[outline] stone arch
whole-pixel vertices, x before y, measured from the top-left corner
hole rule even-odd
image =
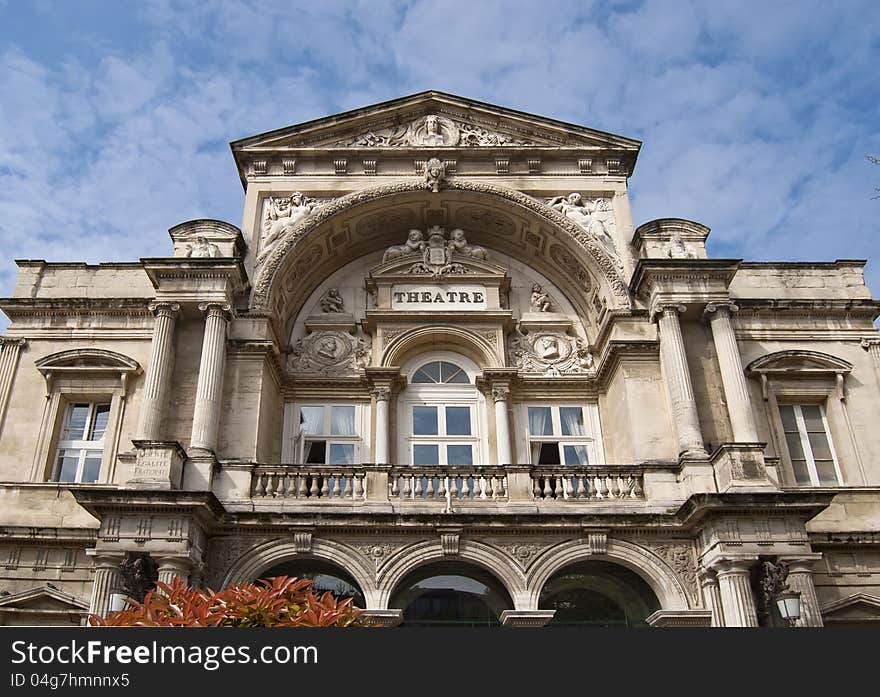
[[[400,366],[412,355],[425,349],[431,350],[445,349],[460,353],[471,359],[480,367],[503,367],[503,359],[487,339],[468,329],[452,326],[436,326],[432,325],[411,329],[394,338],[388,346],[384,347],[380,361],[380,366]]]
[[[616,563],[634,572],[646,581],[657,597],[663,610],[683,610],[691,608],[687,592],[677,575],[664,561],[643,547],[628,542],[608,539],[605,554],[596,554],[588,540],[567,541],[554,546],[542,554],[529,569],[527,576],[528,600],[528,609],[537,609],[540,595],[546,583],[555,573],[576,562],[592,560],[603,560]]]
[[[437,196],[437,194],[426,194],[423,179],[414,179],[365,189],[343,196],[320,207],[314,214],[286,232],[269,253],[256,276],[251,303],[254,312],[268,312],[282,304],[278,298],[286,285],[295,285],[300,276],[305,276],[323,257],[323,245],[309,245],[313,233],[337,216],[361,206],[387,199],[414,194]],[[469,181],[455,178],[448,182],[440,195],[459,192],[489,199],[513,208],[553,230],[558,230],[571,247],[567,253],[573,262],[583,261],[587,268],[601,283],[608,306],[615,309],[627,309],[631,307],[631,301],[620,261],[593,235],[544,203],[518,191],[490,183]],[[301,248],[310,257],[298,264],[292,252]]]
[[[378,607],[385,608],[393,592],[402,580],[411,572],[425,565],[439,561],[460,561],[469,562],[494,575],[506,589],[514,603],[515,609],[520,609],[527,596],[525,576],[513,560],[503,552],[486,544],[469,540],[460,540],[458,554],[445,554],[439,540],[421,542],[403,549],[396,553],[380,570],[377,577],[377,585],[382,604]]]
[[[263,571],[281,562],[296,559],[316,559],[329,562],[348,572],[360,586],[368,607],[376,607],[377,595],[374,568],[362,556],[350,547],[331,540],[313,539],[310,551],[302,552],[293,539],[275,539],[260,545],[246,552],[233,563],[224,578],[223,587],[236,583],[244,583],[252,581]]]

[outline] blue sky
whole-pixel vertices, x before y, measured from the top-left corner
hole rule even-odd
[[[880,11],[875,2],[752,2],[624,1],[532,2],[468,1],[211,2],[66,0],[62,2],[0,0],[0,296],[10,295],[17,275],[14,258],[99,262],[169,254],[168,228],[186,219],[209,217],[241,223],[243,195],[228,147],[230,140],[431,88],[629,136],[645,142],[630,187],[635,224],[660,217],[686,217],[711,226],[710,254],[759,260],[870,259],[866,279],[880,297],[880,200],[871,200],[880,181],[880,167],[867,161],[866,154],[880,155]]]

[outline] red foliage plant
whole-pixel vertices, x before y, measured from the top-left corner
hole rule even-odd
[[[368,626],[369,622],[362,610],[354,606],[352,597],[340,601],[329,592],[318,594],[312,587],[312,580],[281,576],[262,580],[254,584],[233,585],[219,592],[188,587],[177,577],[169,585],[159,581],[156,589],[147,593],[142,603],[131,602],[128,608],[108,614],[106,618],[90,614],[89,623],[93,626],[207,627],[335,627]]]

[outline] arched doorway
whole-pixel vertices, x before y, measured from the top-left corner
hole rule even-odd
[[[632,627],[647,627],[645,619],[660,607],[659,601],[647,582],[634,572],[624,567],[605,561],[583,561],[565,567],[551,576],[542,589],[539,601],[539,609],[551,609],[557,611],[550,625],[563,626]]]
[[[390,607],[403,609],[403,626],[437,627],[442,626],[473,627],[499,627],[501,612],[514,607],[506,588],[492,574],[477,567],[457,562],[437,562],[417,569],[406,576],[398,585],[391,597]]]
[[[314,559],[294,559],[277,564],[259,574],[259,578],[265,579],[280,576],[287,576],[299,578],[307,578],[313,580],[312,588],[319,593],[330,592],[337,598],[343,598],[353,597],[355,607],[366,608],[364,593],[353,576],[339,566],[325,561]]]

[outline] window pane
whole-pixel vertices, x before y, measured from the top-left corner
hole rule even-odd
[[[355,435],[355,406],[335,406],[331,408],[331,435]]]
[[[413,435],[438,435],[438,418],[437,407],[431,406],[413,406]]]
[[[92,483],[97,481],[99,476],[101,461],[101,451],[88,451],[85,459],[81,482],[86,483]]]
[[[439,451],[437,445],[413,445],[413,465],[439,465]]]
[[[473,465],[472,447],[471,445],[447,445],[447,463],[450,465]]]
[[[792,459],[792,467],[794,472],[796,484],[801,485],[811,485],[811,481],[805,459]]]
[[[794,409],[792,405],[780,405],[779,409],[782,422],[786,432],[797,432],[798,429],[794,413]]]
[[[820,409],[818,405],[802,405],[801,407],[806,427],[808,432],[824,432],[824,426],[821,415]]]
[[[792,461],[805,459],[801,442],[800,437],[798,433],[785,433],[790,457]]]
[[[339,444],[334,443],[330,444],[329,459],[329,464],[339,464],[350,465],[354,464],[354,444]]]
[[[110,404],[96,404],[93,413],[93,422],[90,435],[86,440],[97,441],[103,439],[106,429],[108,421],[110,408]]]
[[[440,362],[432,362],[422,366],[414,375],[412,382],[417,384],[420,383],[440,383]]]
[[[457,365],[447,362],[441,362],[441,382],[449,384],[468,384],[470,381],[468,375]]]
[[[528,407],[529,431],[532,436],[538,436],[553,435],[551,415],[551,407]]]
[[[68,408],[64,431],[62,436],[62,440],[83,440],[86,429],[89,409],[90,404],[71,404]]]
[[[446,435],[471,435],[471,430],[470,407],[448,406],[445,408],[446,422]]]
[[[76,482],[76,473],[79,459],[80,451],[70,450],[63,450],[59,452],[58,472],[57,481],[62,482]]]
[[[315,440],[317,441],[306,441],[304,451],[304,459],[306,464],[324,464],[326,457],[326,441]]]
[[[829,459],[830,460],[816,460],[815,464],[819,478],[819,483],[822,485],[838,485],[839,483],[833,461]]]
[[[811,431],[808,435],[813,456],[816,460],[832,460],[831,452],[826,434],[824,431],[817,433]]]
[[[300,427],[305,434],[314,435],[319,435],[323,434],[323,418],[324,408],[320,406],[303,406],[300,410]]]
[[[581,436],[586,435],[586,428],[583,411],[582,407],[560,407],[560,417],[562,433],[563,436]]]
[[[589,461],[587,445],[564,445],[564,456],[566,465],[587,465]]]
[[[547,465],[560,464],[559,444],[556,442],[541,442],[532,444],[532,464]]]

